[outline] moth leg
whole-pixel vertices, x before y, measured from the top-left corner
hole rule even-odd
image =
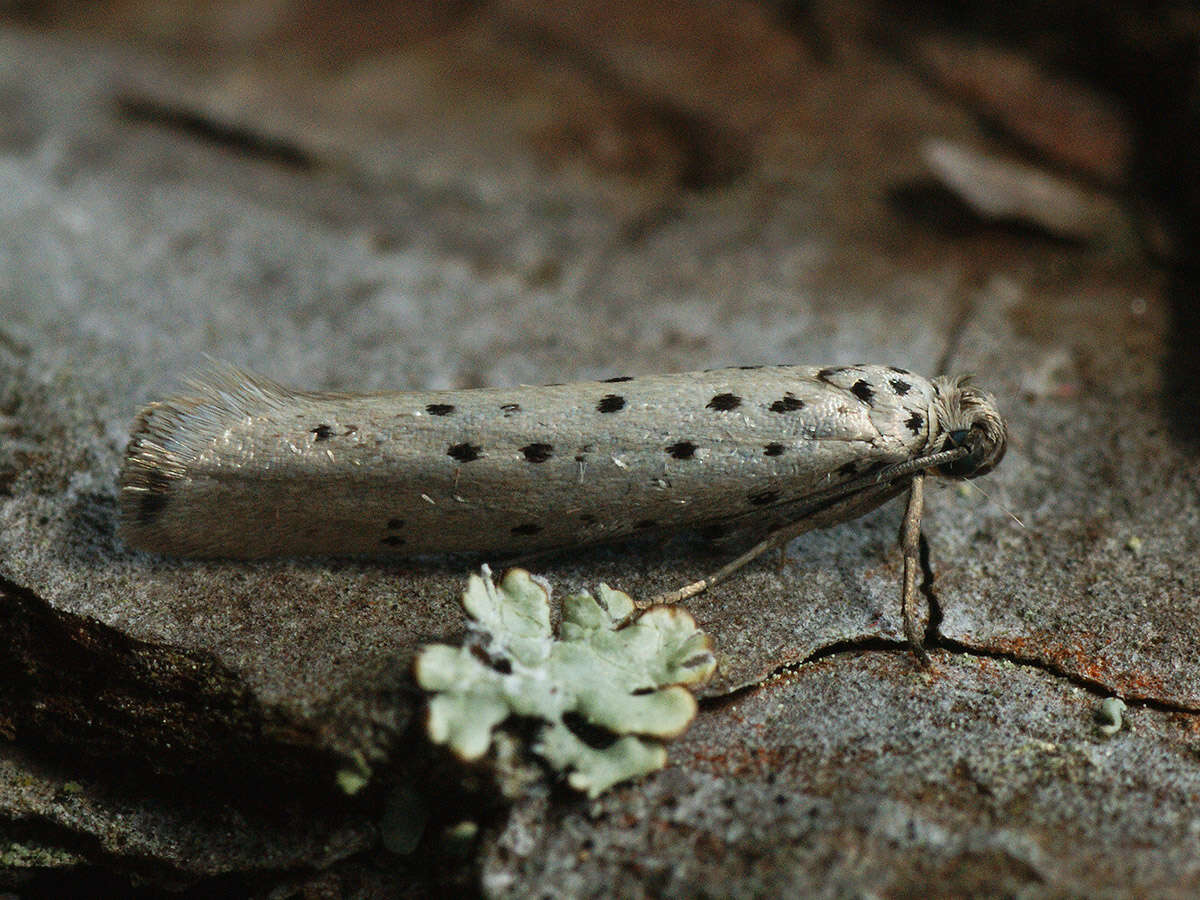
[[[903,573],[901,602],[903,627],[906,638],[914,654],[923,665],[928,666],[931,660],[923,645],[923,637],[918,629],[916,621],[916,607],[917,599],[916,582],[919,565],[919,545],[923,500],[924,472],[918,472],[912,478],[907,505],[900,533],[900,541],[903,560]]]
[[[812,529],[813,525],[810,520],[801,520],[781,527],[739,556],[710,575],[676,590],[657,595],[642,603],[636,604],[642,607],[654,605],[678,603],[696,595],[726,580],[738,570],[764,553],[775,548],[782,548],[795,537]]]

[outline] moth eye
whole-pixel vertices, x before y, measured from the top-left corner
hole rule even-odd
[[[997,442],[983,425],[977,424],[967,429],[955,429],[949,432],[943,444],[943,450],[965,447],[969,452],[963,457],[936,469],[941,475],[958,478],[973,478],[991,471],[1004,455],[1007,443],[1002,438]]]

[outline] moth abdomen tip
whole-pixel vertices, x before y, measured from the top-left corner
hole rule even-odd
[[[128,446],[120,480],[121,526],[126,543],[141,544],[138,534],[150,533],[169,503],[175,479],[170,473],[167,463],[168,454],[162,446],[135,433]]]

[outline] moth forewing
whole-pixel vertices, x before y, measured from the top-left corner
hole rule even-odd
[[[928,379],[891,366],[859,365],[827,368],[796,366],[754,367],[532,387],[368,394],[297,392],[226,366],[193,380],[193,394],[152,404],[139,415],[127,450],[121,485],[122,529],[129,545],[180,556],[251,558],[284,555],[369,555],[458,552],[512,555],[623,538],[648,531],[751,522],[801,531],[858,516],[904,490],[927,458],[937,474],[967,478],[991,469],[1003,454],[1005,430],[991,397],[959,379]]]

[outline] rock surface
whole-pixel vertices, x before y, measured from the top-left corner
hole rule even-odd
[[[0,831],[8,840],[7,881],[39,884],[83,870],[174,887],[223,883],[366,896],[455,880],[494,896],[690,895],[717,883],[732,896],[903,894],[934,883],[951,893],[1189,895],[1200,889],[1197,734],[1200,723],[1200,491],[1195,442],[1171,430],[1161,362],[1171,339],[1164,279],[1132,255],[984,225],[942,230],[911,214],[926,138],[988,143],[966,112],[868,40],[861,14],[822,21],[822,45],[758,6],[685,4],[669,14],[632,6],[414,5],[378,20],[320,16],[304,4],[227,4],[124,20],[117,14],[0,27],[0,620]],[[720,666],[693,729],[671,746],[671,768],[591,802],[537,782],[503,802],[484,769],[463,770],[427,749],[409,666],[420,645],[462,637],[459,596],[471,566],[461,561],[200,563],[129,553],[116,536],[117,474],[130,422],[141,404],[170,392],[210,354],[300,388],[366,390],[540,383],[743,364],[885,362],[923,372],[971,372],[1001,399],[1012,436],[1004,464],[979,485],[931,490],[925,523],[933,669],[920,671],[899,636],[899,504],[794,542],[777,566],[766,560],[687,605],[715,643]],[[681,585],[721,562],[684,538],[571,553],[535,565],[560,594],[606,582],[638,598]],[[409,808],[395,801],[413,784],[429,788],[430,825],[414,858],[377,849]],[[1126,728],[1105,738],[1091,717],[1110,694],[1127,701]]]

